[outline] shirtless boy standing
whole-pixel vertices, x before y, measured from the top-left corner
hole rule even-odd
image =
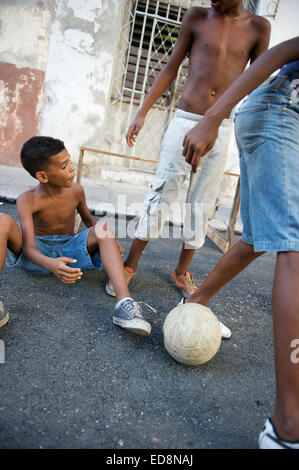
[[[186,201],[191,209],[191,227],[195,226],[196,207],[203,208],[201,228],[193,235],[185,229],[187,224],[185,219],[183,245],[178,263],[171,276],[176,285],[186,297],[196,290],[193,278],[188,269],[196,249],[203,246],[209,220],[213,213],[225,167],[230,133],[230,122],[228,114],[219,129],[219,137],[212,151],[201,159],[197,174],[190,174],[190,167],[182,155],[184,135],[199,121],[210,106],[215,102],[243,71],[249,60],[253,62],[258,56],[268,48],[270,33],[270,24],[266,19],[250,13],[244,9],[242,0],[220,0],[211,2],[211,8],[192,7],[186,13],[183,19],[177,42],[167,64],[160,72],[136,117],[129,127],[127,135],[127,144],[132,147],[143,125],[147,113],[156,101],[175,79],[180,65],[185,57],[189,54],[189,67],[188,78],[177,110],[168,128],[163,141],[156,175],[150,186],[150,190],[145,200],[145,212],[141,217],[127,258],[124,263],[127,282],[129,283],[137,268],[139,259],[148,241],[160,237],[167,215],[165,208],[175,201],[186,178],[190,175],[190,182]],[[112,279],[106,286],[106,291],[111,295],[115,295]]]
[[[86,204],[84,191],[81,185],[73,182],[75,173],[68,153],[62,141],[48,137],[33,137],[24,144],[21,153],[22,166],[40,182],[36,187],[21,194],[16,203],[21,226],[10,216],[0,212],[0,275],[3,268],[8,247],[7,265],[22,268],[37,274],[47,274],[51,272],[64,283],[73,284],[80,279],[84,270],[99,270],[104,267],[115,288],[117,300],[113,315],[113,323],[140,335],[149,335],[152,327],[142,316],[139,305],[131,297],[125,279],[120,247],[114,236],[112,230],[106,222],[98,222],[92,217]],[[88,228],[74,235],[74,226],[76,209]],[[8,314],[0,301],[0,328],[8,321]]]

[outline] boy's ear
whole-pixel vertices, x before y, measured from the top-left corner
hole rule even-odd
[[[48,177],[46,172],[44,171],[38,171],[35,176],[37,180],[41,183],[47,183],[48,181]]]

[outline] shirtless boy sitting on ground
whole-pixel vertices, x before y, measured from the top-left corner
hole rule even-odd
[[[244,9],[242,0],[219,0],[211,2],[212,8],[191,7],[185,14],[181,26],[178,39],[168,62],[158,75],[136,117],[129,127],[127,135],[127,144],[132,147],[144,123],[146,115],[155,102],[172,83],[184,58],[189,54],[189,63],[188,78],[177,110],[165,134],[159,158],[157,172],[145,201],[145,212],[141,217],[127,258],[124,262],[127,282],[131,280],[137,268],[139,260],[148,242],[160,236],[167,216],[167,206],[176,201],[185,179],[190,175],[190,182],[186,201],[189,205],[191,216],[190,224],[184,223],[184,241],[178,263],[170,277],[186,297],[196,290],[192,275],[188,271],[195,250],[203,245],[209,221],[213,213],[225,167],[225,163],[230,134],[230,120],[225,118],[219,130],[219,137],[213,149],[200,161],[199,172],[190,174],[190,167],[182,155],[184,137],[197,123],[208,109],[236,79],[243,71],[248,61],[252,62],[268,48],[270,33],[270,23],[264,18],[250,13]],[[196,227],[195,218],[201,218],[201,227],[192,234],[187,226]],[[111,279],[106,288],[108,293],[114,296],[113,283]],[[203,209],[202,215],[198,213],[199,204]]]
[[[115,288],[117,301],[113,316],[113,323],[140,335],[149,335],[152,327],[142,316],[139,305],[131,297],[125,279],[119,244],[107,222],[98,222],[92,217],[86,204],[85,195],[82,186],[74,182],[74,168],[70,161],[70,157],[62,141],[49,137],[36,136],[27,141],[23,146],[21,153],[22,166],[40,182],[36,187],[21,194],[16,204],[21,226],[10,216],[0,212],[0,273],[1,275],[8,247],[7,266],[16,266],[38,274],[47,274],[51,272],[64,283],[73,284],[81,278],[82,271],[94,269],[99,270],[104,267]],[[76,209],[88,228],[74,235],[74,226]],[[0,327],[8,321],[8,314],[0,301]]]

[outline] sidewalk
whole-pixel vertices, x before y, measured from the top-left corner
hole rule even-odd
[[[81,183],[85,189],[87,204],[91,212],[96,215],[111,214],[115,213],[119,216],[134,217],[138,216],[138,210],[143,202],[145,194],[148,190],[148,186],[144,184],[135,184],[109,180],[99,180],[83,177],[82,176]],[[23,168],[4,165],[0,165],[0,199],[10,202],[15,202],[20,194],[36,185],[36,180],[29,175]],[[224,204],[220,205],[210,225],[220,231],[225,231],[227,227],[232,203],[232,199],[228,198]],[[238,234],[242,233],[242,224],[239,213],[236,226],[235,233]],[[175,225],[181,225],[182,221],[180,218],[175,220],[170,213],[169,221]],[[182,189],[178,200],[184,202],[186,193],[186,189]]]

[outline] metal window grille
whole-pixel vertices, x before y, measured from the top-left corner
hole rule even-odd
[[[119,34],[118,48],[115,55],[113,76],[111,84],[110,99],[106,113],[106,123],[103,134],[103,147],[108,150],[130,153],[156,160],[158,157],[160,144],[166,127],[174,111],[187,75],[187,58],[183,63],[175,81],[157,102],[147,116],[146,123],[137,140],[136,148],[131,152],[126,145],[124,137],[128,126],[136,114],[157,75],[167,62],[169,56],[176,42],[183,15],[191,5],[191,0],[123,0],[122,23]],[[148,164],[146,170],[153,172],[155,165]],[[134,168],[140,164],[130,160],[130,167]]]
[[[103,148],[109,151],[140,155],[146,158],[157,160],[162,139],[166,128],[176,108],[187,77],[188,65],[188,57],[183,62],[180,68],[175,81],[164,93],[149,112],[144,127],[139,135],[134,149],[130,151],[125,142],[125,135],[128,126],[136,114],[156,77],[166,63],[176,42],[183,15],[189,7],[194,5],[208,7],[210,6],[210,0],[123,0],[122,5],[122,22],[119,33],[118,46],[115,54],[113,75],[110,91],[110,98],[106,112],[105,123],[103,130]],[[244,0],[244,5],[251,13],[256,11],[258,0]],[[153,172],[155,168],[154,164],[142,165],[142,170]],[[140,164],[132,161],[124,163],[131,168],[137,169]],[[123,161],[119,161],[118,165],[124,165]]]
[[[269,0],[264,6],[265,12],[263,16],[268,17],[274,20],[277,14],[280,2],[280,0]]]
[[[256,13],[258,8],[258,5],[260,0],[243,0],[244,7],[249,11],[252,13]]]
[[[186,9],[170,5],[151,2],[148,4],[145,0],[137,1],[135,22],[132,28],[132,40],[130,49],[128,55],[128,61],[127,73],[124,80],[123,96],[131,99],[133,94],[134,103],[140,103],[147,92],[149,91],[158,72],[166,65],[168,57],[177,39],[178,35],[179,26]],[[168,91],[156,102],[163,107],[167,107],[170,92]],[[155,18],[159,17],[163,18],[162,22],[156,30],[154,29]],[[164,18],[168,18],[171,22],[165,23]]]

